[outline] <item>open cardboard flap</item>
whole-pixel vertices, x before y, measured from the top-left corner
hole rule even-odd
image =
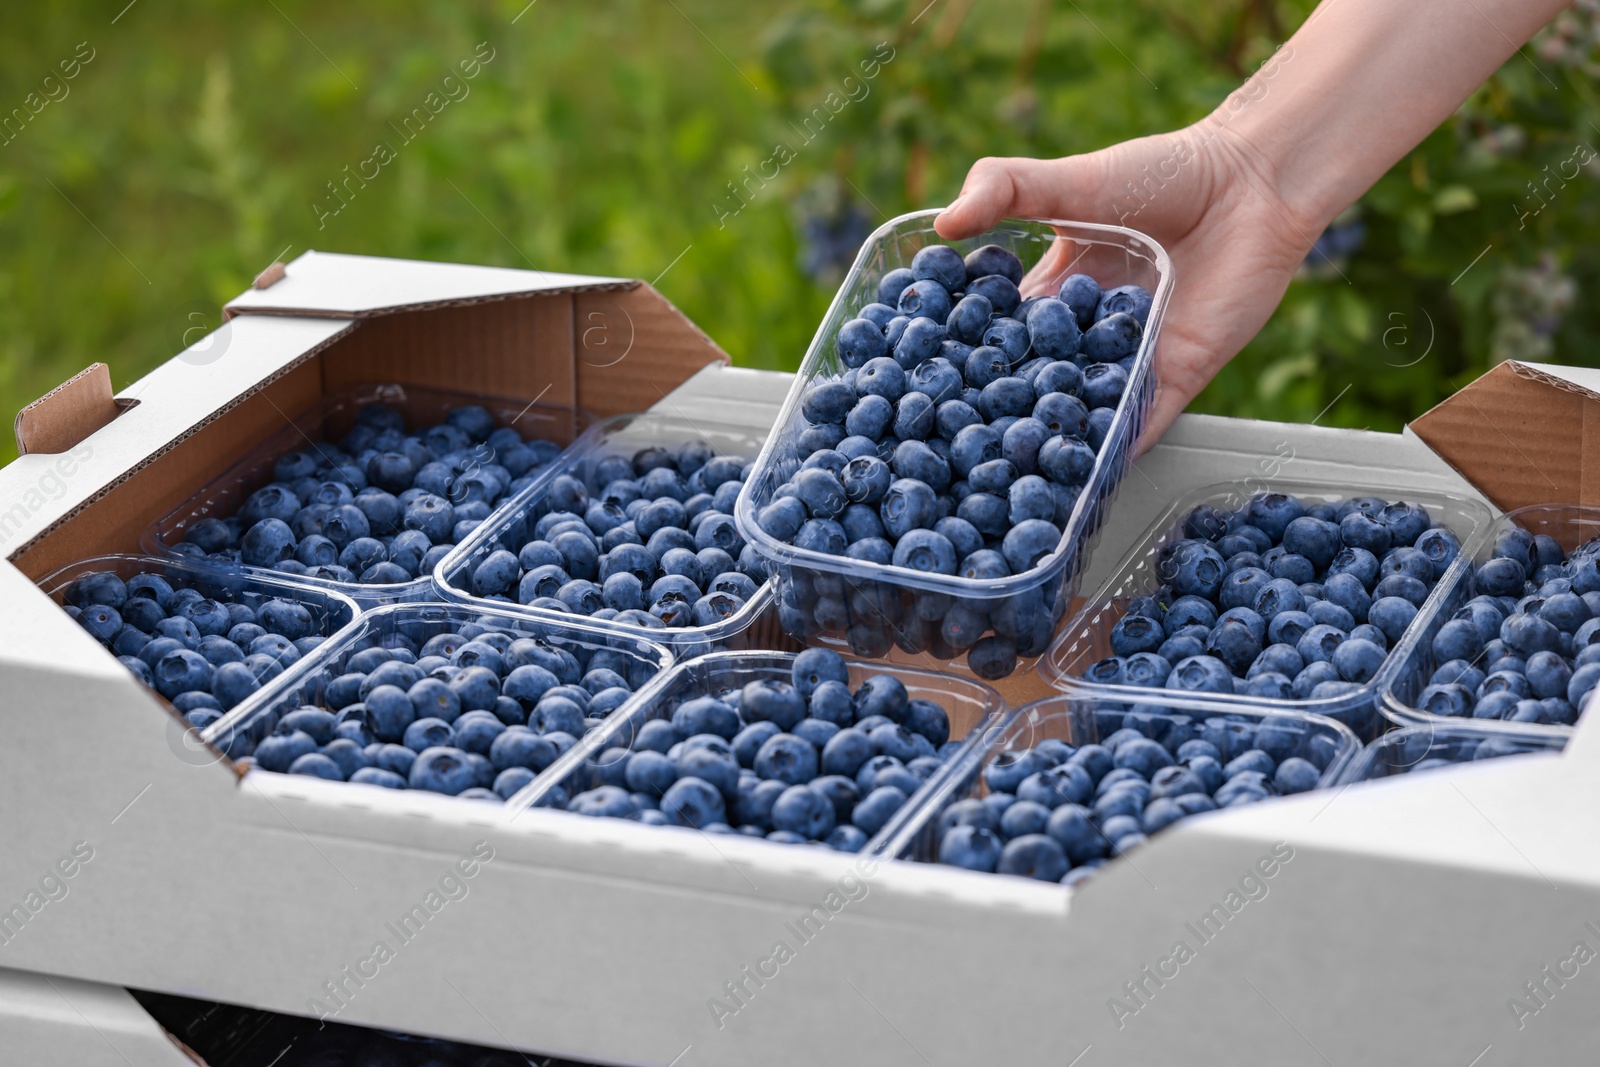
[[[72,561],[103,553],[136,551],[144,528],[229,468],[252,446],[328,396],[365,385],[396,384],[557,406],[602,417],[647,410],[704,367],[732,362],[714,341],[648,284],[632,280],[307,252],[229,304],[224,327],[181,358],[165,364],[125,391],[139,399],[137,408],[89,389],[97,379],[86,374],[69,394],[99,395],[102,414],[94,420],[75,416],[65,437],[95,459],[72,478],[69,494],[5,513],[10,560],[34,579]],[[0,475],[0,498],[14,481],[17,496],[23,496],[39,473],[19,463]]]
[[[229,303],[224,310],[225,318],[246,312],[341,317],[365,317],[386,312],[541,293],[588,291],[634,287],[641,283],[629,279],[320,252],[309,250],[288,264],[276,264],[256,280],[257,284]]]
[[[1409,424],[1413,432],[1503,511],[1549,503],[1600,505],[1600,369],[1533,365],[1509,360],[1498,365]]]

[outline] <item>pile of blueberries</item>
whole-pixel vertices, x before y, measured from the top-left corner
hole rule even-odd
[[[820,843],[839,851],[858,852],[961,745],[950,740],[949,716],[936,702],[910,698],[903,682],[889,674],[871,675],[851,693],[846,662],[834,651],[814,647],[796,655],[788,682],[765,677],[722,692],[685,699],[641,726],[629,747],[609,747],[580,771],[583,789],[569,796],[559,787],[545,803],[585,815],[625,818],[653,825],[676,825],[792,843]]]
[[[1008,249],[988,244],[963,257],[949,246],[930,245],[881,279],[877,299],[839,329],[836,346],[844,374],[808,385],[802,400],[801,467],[755,515],[768,535],[805,550],[929,574],[990,581],[1027,573],[1056,551],[1128,385],[1151,305],[1151,294],[1136,285],[1105,289],[1086,274],[1071,275],[1053,296],[1020,297],[1023,265]],[[1040,655],[1053,633],[1055,598],[1037,589],[1000,602],[846,587],[837,576],[798,571],[782,590],[784,623],[796,635],[842,631],[858,655],[881,656],[894,641],[913,653],[931,650],[945,659],[967,653],[969,666],[982,677],[1000,678],[1015,670],[1018,655]]]
[[[1568,556],[1553,538],[1512,527],[1498,538],[1491,558],[1477,568],[1472,579],[1473,596],[1435,633],[1431,648],[1437,666],[1417,701],[1418,708],[1431,714],[1559,725],[1574,723],[1600,674],[1600,538],[1580,545]]]
[[[802,549],[930,574],[991,581],[1028,572],[1056,550],[1128,385],[1151,305],[1151,294],[1136,285],[1105,289],[1084,273],[1066,278],[1056,296],[1021,297],[1022,262],[1006,248],[988,244],[963,257],[949,246],[931,245],[881,279],[877,299],[839,329],[836,346],[844,374],[809,384],[802,399],[801,467],[755,515],[762,531]],[[798,571],[781,588],[784,626],[799,636],[838,630],[862,656],[880,656],[894,643],[914,653],[932,650],[943,659],[965,654],[978,675],[996,679],[1014,671],[1018,655],[1042,654],[1054,629],[1055,597],[1037,589],[998,602],[880,588],[870,581],[850,588],[836,575]]]
[[[398,623],[374,644],[351,653],[281,701],[279,707],[309,696],[313,701],[280,713],[275,709],[222,744],[243,767],[489,800],[506,800],[624,703],[656,667],[624,651],[534,635],[485,620],[445,630],[437,623]],[[421,626],[433,631],[428,637],[414,632]]]
[[[358,409],[352,429],[339,441],[281,455],[274,463],[271,483],[250,494],[233,517],[204,517],[190,524],[173,550],[181,554],[228,561],[341,583],[400,584],[428,575],[456,543],[488,516],[498,503],[531,482],[533,476],[560,453],[560,446],[547,440],[525,440],[514,427],[496,427],[494,416],[480,405],[452,408],[444,422],[408,434],[403,414],[385,403],[370,403]]]
[[[674,448],[650,447],[628,456],[609,455],[593,463],[587,482],[566,473],[553,479],[542,499],[498,536],[491,549],[458,578],[474,596],[656,629],[711,626],[737,613],[767,579],[763,563],[744,542],[731,515],[748,467],[744,458],[718,454],[702,440]]]
[[[65,592],[65,610],[143,682],[169,700],[193,727],[202,730],[323,642],[333,621],[327,612],[292,600],[245,595],[242,600],[229,591],[222,577],[197,589],[191,581],[150,571],[124,580],[111,571],[97,571],[81,576]]]
[[[1077,746],[1055,739],[998,754],[982,770],[983,796],[957,800],[940,813],[936,825],[938,862],[978,871],[1006,873],[1074,886],[1114,857],[1146,841],[1148,836],[1190,815],[1314,789],[1337,751],[1333,737],[1308,731],[1302,722],[1220,715],[1197,720],[1181,714],[1136,712],[1100,718],[1127,723],[1097,742]]]
[[[1366,496],[1337,503],[1309,503],[1287,494],[1263,492],[1232,512],[1202,504],[1185,518],[1182,537],[1160,547],[1155,565],[1162,586],[1134,599],[1109,635],[1112,655],[1091,665],[1083,676],[1090,682],[1291,700],[1325,699],[1347,693],[1373,678],[1460,550],[1459,539],[1418,505]]]

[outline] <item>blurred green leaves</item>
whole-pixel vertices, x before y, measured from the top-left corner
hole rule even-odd
[[[9,413],[95,359],[108,361],[120,388],[171,356],[196,306],[219,307],[279,253],[321,249],[660,279],[657,285],[744,365],[796,367],[853,249],[817,248],[815,233],[849,233],[853,211],[878,222],[950,199],[978,156],[1068,154],[1192,122],[1220,102],[1310,12],[1310,0],[1183,5],[1164,0],[936,0],[785,0],[762,6],[719,0],[596,0],[582,6],[520,0],[404,0],[378,10],[291,0],[178,0],[137,5],[110,24],[123,5],[16,5],[0,38],[0,112],[15,106],[82,40],[97,50],[64,99],[48,106],[0,155],[0,405]],[[1195,408],[1233,415],[1393,429],[1508,352],[1594,362],[1600,313],[1585,297],[1600,278],[1600,199],[1593,195],[1598,162],[1552,181],[1579,143],[1598,143],[1591,35],[1566,31],[1561,50],[1527,49],[1341,219],[1343,248],[1304,271],[1265,330],[1201,397]],[[395,128],[482,41],[496,50],[469,87],[408,144]],[[347,204],[320,229],[316,210],[381,141],[398,153],[372,180],[345,186]],[[856,96],[809,134],[803,122],[855,78]],[[741,185],[782,143],[794,152],[774,177]],[[883,41],[895,52],[869,79],[861,66]],[[730,182],[751,191],[726,219]]]

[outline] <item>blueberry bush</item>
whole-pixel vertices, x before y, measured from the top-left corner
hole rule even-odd
[[[0,373],[0,406],[7,415],[94,359],[107,360],[120,389],[219,323],[219,307],[278,255],[323,250],[565,269],[652,279],[744,365],[795,368],[855,248],[886,217],[949,200],[978,155],[1071,153],[1190,122],[1207,112],[1306,17],[1312,0],[1057,5],[1044,0],[829,0],[751,5],[717,0],[671,5],[625,0],[580,7],[497,0],[407,0],[373,13],[306,1],[187,0],[129,7],[118,1],[85,6],[19,5],[0,38]],[[1391,429],[1503,357],[1592,362],[1600,307],[1584,298],[1600,275],[1595,149],[1596,2],[1581,0],[1390,173],[1329,232],[1267,329],[1197,402],[1196,409],[1300,421]]]

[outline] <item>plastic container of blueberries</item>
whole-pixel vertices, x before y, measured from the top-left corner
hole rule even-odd
[[[1185,493],[1142,535],[1106,581],[1085,603],[1063,629],[1039,665],[1040,674],[1053,688],[1082,690],[1106,700],[1159,702],[1170,698],[1174,691],[1146,687],[1096,685],[1080,677],[1092,664],[1111,654],[1110,635],[1132,598],[1158,587],[1158,554],[1164,545],[1183,537],[1183,521],[1195,507],[1208,504],[1223,510],[1235,510],[1259,492],[1290,494],[1314,502],[1337,502],[1368,495],[1420,505],[1458,537],[1462,550],[1436,584],[1401,640],[1391,648],[1380,672],[1357,689],[1334,698],[1281,700],[1248,696],[1183,692],[1183,697],[1270,712],[1292,712],[1324,715],[1349,727],[1363,742],[1376,736],[1386,724],[1381,711],[1385,689],[1402,679],[1414,678],[1420,670],[1418,647],[1430,643],[1438,624],[1462,603],[1472,562],[1491,526],[1491,512],[1481,501],[1444,492],[1399,490],[1392,487],[1340,484],[1275,477],[1268,482],[1246,481],[1217,483]]]
[[[1001,730],[991,731],[984,743],[963,753],[933,776],[920,802],[884,829],[883,854],[898,859],[937,863],[939,845],[937,823],[945,808],[959,800],[987,794],[982,770],[1005,753],[1024,750],[1052,738],[1077,746],[1096,742],[1126,725],[1163,742],[1174,729],[1191,730],[1200,737],[1198,723],[1218,719],[1280,730],[1288,737],[1279,760],[1295,756],[1309,760],[1323,771],[1316,788],[1332,787],[1362,748],[1356,736],[1344,724],[1320,715],[1285,713],[1239,705],[1172,699],[1132,707],[1077,688],[1018,707]],[[1217,814],[1207,813],[1191,818],[1215,818]]]
[[[1461,596],[1448,605],[1442,603],[1427,621],[1428,639],[1419,643],[1414,654],[1414,670],[1392,678],[1383,692],[1382,711],[1399,725],[1422,724],[1470,724],[1475,727],[1507,733],[1527,733],[1563,739],[1573,731],[1570,725],[1511,722],[1496,719],[1460,718],[1436,715],[1418,708],[1416,702],[1438,664],[1432,649],[1432,636],[1472,594],[1469,581],[1462,582]],[[1492,558],[1496,541],[1508,530],[1519,527],[1534,535],[1549,535],[1569,553],[1581,543],[1600,537],[1600,507],[1571,504],[1532,505],[1509,512],[1494,520],[1471,560],[1476,567]]]
[[[361,608],[349,597],[337,591],[306,583],[291,576],[213,561],[125,554],[113,554],[76,561],[41,578],[37,585],[58,604],[65,604],[66,593],[75,581],[91,573],[109,571],[125,581],[145,572],[159,574],[177,588],[195,588],[214,601],[243,603],[253,609],[272,599],[292,600],[307,608],[322,635],[329,638],[347,628],[361,615]]]
[[[1479,755],[1481,744],[1493,743],[1495,756],[1560,752],[1571,735],[1571,727],[1532,729],[1521,723],[1522,729],[1489,729],[1474,720],[1470,726],[1458,720],[1452,724],[1439,723],[1417,724],[1393,730],[1369,744],[1346,765],[1335,784],[1340,785],[1406,774],[1426,759],[1441,758],[1454,763],[1463,763],[1491,757]]]
[[[572,622],[552,623],[456,605],[437,603],[390,604],[364,612],[358,620],[203,731],[201,738],[225,755],[236,759],[250,754],[261,740],[270,735],[283,715],[304,705],[321,706],[325,687],[341,674],[351,655],[372,647],[395,647],[408,638],[420,644],[439,634],[456,632],[464,625],[476,623],[562,647],[619,650],[629,657],[636,669],[630,669],[629,680],[636,694],[654,684],[673,661],[671,654],[664,646]],[[510,799],[518,801],[538,783],[534,782]],[[612,719],[623,713],[626,705],[613,712]]]
[[[601,728],[592,731],[517,798],[533,806],[546,806],[558,787],[569,797],[599,784],[597,760],[610,747],[630,747],[639,730],[650,720],[666,718],[684,701],[740,688],[751,681],[790,681],[795,653],[735,651],[712,653],[678,663],[615,712]],[[902,681],[912,699],[928,699],[945,708],[950,720],[950,737],[964,744],[950,762],[958,761],[978,747],[1007,721],[1007,703],[997,691],[975,679],[931,670],[846,658],[852,690],[871,675],[888,674]],[[880,852],[899,820],[896,816],[862,848],[863,854]],[[902,812],[915,808],[923,789],[909,799]],[[922,789],[937,781],[942,771],[934,774]]]
[[[1154,396],[1153,357],[1174,278],[1168,254],[1151,238],[1124,227],[1044,219],[1006,219],[978,237],[945,243],[932,228],[937,209],[892,219],[869,237],[818,328],[767,442],[739,498],[735,516],[742,535],[774,565],[781,624],[794,638],[813,643],[847,644],[856,655],[881,657],[893,643],[912,654],[931,651],[954,664],[965,660],[965,651],[942,646],[937,625],[945,607],[956,604],[991,616],[985,636],[995,633],[992,616],[1001,611],[1039,613],[1026,637],[1018,624],[1005,624],[1017,646],[1017,666],[1030,664],[1044,651],[1078,589],[1083,559],[1094,543],[1108,507],[1131,462]],[[1041,264],[1048,253],[1057,257],[1048,271],[1031,268],[1022,285],[1025,294],[1052,292],[1072,273],[1088,273],[1105,287],[1137,283],[1152,293],[1152,304],[1124,397],[1056,551],[1027,572],[995,581],[937,575],[808,550],[777,540],[759,528],[755,515],[805,460],[798,442],[806,424],[800,408],[803,394],[813,382],[838,376],[844,369],[836,350],[836,335],[842,324],[875,299],[878,282],[888,270],[908,264],[920,247],[948,243],[963,253],[990,243],[1007,247],[1026,264]],[[825,626],[815,615],[819,594],[844,605],[845,632]],[[851,603],[862,596],[878,606],[869,614],[889,616],[882,626]]]
[[[287,575],[279,575],[212,561],[153,557],[130,554],[115,554],[80,560],[44,576],[37,584],[57,605],[64,605],[68,590],[78,579],[95,572],[112,572],[125,581],[144,573],[160,574],[176,588],[195,588],[209,598],[224,603],[243,603],[254,610],[268,600],[290,600],[307,608],[320,633],[331,640],[352,626],[362,613],[358,605],[343,593],[298,582]],[[159,699],[170,704],[152,687],[149,691]],[[182,718],[174,709],[172,715]]]
[[[511,499],[439,563],[433,577],[440,595],[452,602],[511,613],[536,620],[572,620],[586,617],[474,596],[469,581],[478,563],[502,547],[516,555],[526,542],[525,534],[549,509],[546,500],[551,482],[563,474],[580,479],[592,493],[603,487],[593,484],[594,469],[601,460],[616,455],[632,456],[638,450],[653,446],[674,446],[702,440],[719,453],[754,458],[762,445],[762,433],[743,427],[671,415],[644,413],[611,417],[595,423],[564,454],[538,474],[535,481]],[[773,582],[769,580],[736,612],[710,626],[654,629],[599,619],[585,619],[589,625],[664,644],[682,659],[721,649],[764,648],[787,643],[773,621]]]
[[[525,439],[544,438],[567,447],[592,420],[581,411],[565,407],[396,384],[363,385],[337,392],[291,418],[285,415],[285,425],[250,450],[241,460],[147,528],[140,539],[143,552],[172,558],[191,524],[205,517],[226,518],[236,513],[250,494],[270,483],[275,462],[281,455],[342,438],[352,427],[361,408],[380,401],[402,412],[409,429],[437,423],[455,406],[481,405],[494,415],[498,426],[514,425]],[[342,593],[366,608],[388,603],[435,599],[431,576],[425,574],[404,583],[366,584],[292,575],[297,581]],[[253,573],[280,574],[267,568],[235,564]]]

